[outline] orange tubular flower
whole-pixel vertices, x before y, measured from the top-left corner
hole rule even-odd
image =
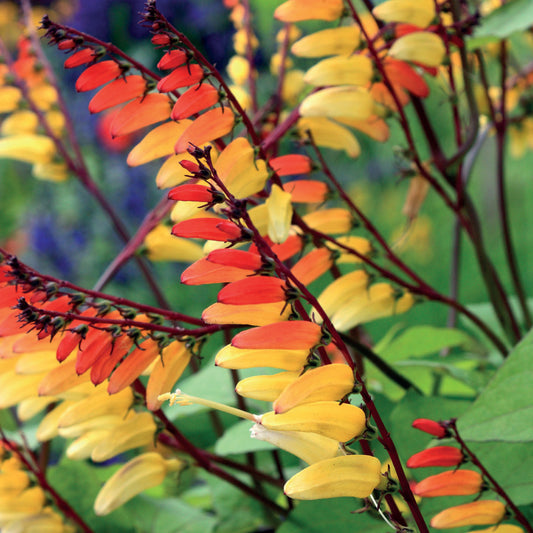
[[[97,113],[141,96],[146,92],[146,81],[141,75],[132,75],[124,78],[117,79],[99,90],[89,103],[88,109],[92,113]]]
[[[160,351],[159,344],[155,340],[148,338],[137,348],[132,351],[118,368],[114,371],[109,380],[108,391],[109,394],[115,394],[123,390],[134,382],[154,359],[159,355]]]
[[[407,463],[407,467],[411,468],[430,467],[442,467],[457,466],[463,462],[464,458],[462,451],[460,449],[450,446],[436,446],[417,453],[408,459]]]
[[[315,249],[308,253],[293,266],[291,270],[292,273],[302,284],[307,285],[317,279],[330,269],[333,264],[333,256],[331,250],[325,247]]]
[[[117,62],[112,60],[105,60],[90,66],[81,73],[76,82],[75,87],[78,92],[83,92],[95,89],[119,77],[123,72],[123,70]]]
[[[171,102],[167,95],[154,93],[138,97],[124,106],[114,117],[110,129],[111,136],[125,135],[133,132],[145,127],[168,119],[171,106]]]
[[[223,368],[236,369],[257,368],[255,367],[275,368],[293,372],[300,371],[306,363],[309,354],[309,350],[287,349],[243,349],[237,348],[231,345],[227,345],[217,353],[215,360],[215,365]]]
[[[199,285],[217,283],[227,283],[236,281],[255,274],[254,270],[245,269],[233,266],[229,266],[218,264],[211,262],[206,258],[201,258],[189,266],[181,275],[181,283],[188,285]]]
[[[228,304],[238,305],[280,302],[286,300],[286,292],[287,286],[284,280],[275,277],[263,276],[254,276],[239,280],[229,284],[220,291],[218,295],[218,302]]]
[[[269,160],[269,165],[280,177],[289,175],[308,174],[312,171],[312,160],[307,156],[300,154],[291,154],[274,158]]]
[[[478,494],[482,490],[483,478],[478,472],[470,470],[451,470],[427,478],[416,484],[413,493],[424,498],[430,497]]]
[[[204,310],[202,314],[202,319],[209,324],[237,324],[257,326],[263,326],[282,321],[287,320],[291,312],[290,306],[286,305],[285,301],[263,304],[229,305],[230,304],[215,303]]]
[[[200,146],[208,142],[219,138],[229,133],[233,128],[235,121],[235,117],[232,111],[228,108],[217,107],[204,113],[190,124],[178,140],[174,148],[176,153],[181,153],[186,151],[190,145]]]
[[[291,201],[297,203],[321,203],[325,201],[329,192],[328,186],[322,182],[314,180],[298,180],[283,184],[283,190],[291,194]]]
[[[190,88],[178,98],[172,110],[171,115],[172,120],[180,120],[191,117],[192,115],[201,111],[215,104],[219,101],[219,94],[216,88],[208,84],[204,84],[196,85]]]
[[[427,97],[429,94],[429,87],[423,78],[415,69],[405,62],[388,57],[384,59],[383,67],[390,82],[394,85],[400,86],[416,96],[423,98]]]
[[[172,227],[172,234],[179,237],[192,238],[199,238],[224,242],[241,238],[241,229],[234,223],[216,218],[196,218],[182,221]]]
[[[290,235],[283,243],[279,244],[273,244],[271,240],[267,236],[265,239],[270,247],[272,251],[281,261],[285,261],[301,251],[303,247],[303,240],[297,235]],[[249,250],[252,252],[257,253],[257,249],[253,243]]]
[[[231,344],[234,347],[242,349],[270,349],[293,350],[309,350],[320,343],[322,335],[321,327],[317,324],[306,321],[298,321],[289,321],[278,324],[272,324],[256,328],[252,328],[241,332],[233,337]]]
[[[505,505],[501,502],[493,500],[481,500],[449,508],[439,513],[431,520],[430,525],[437,529],[446,529],[474,525],[490,525],[495,524],[501,521],[505,515],[506,510]]]
[[[128,352],[132,345],[131,339],[124,335],[117,338],[113,337],[109,332],[105,336],[94,339],[90,344],[83,346],[83,350],[79,349],[76,361],[76,372],[81,375],[94,365],[99,361],[104,361],[115,360],[116,363]],[[97,384],[107,377],[115,365],[113,365],[109,370],[108,374],[101,380],[93,383]],[[95,370],[95,375],[98,373]]]
[[[197,64],[191,64],[179,67],[175,69],[168,75],[159,80],[157,86],[157,90],[162,93],[170,92],[183,87],[188,87],[197,83],[203,79],[205,74],[201,66]]]

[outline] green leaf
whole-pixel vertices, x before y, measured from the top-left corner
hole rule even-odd
[[[159,533],[210,533],[215,529],[216,519],[211,515],[193,507],[176,498],[158,499],[141,495],[124,506],[124,510],[131,515],[131,523],[136,525],[136,531],[153,531]]]
[[[466,440],[479,442],[496,441],[518,442],[523,441],[533,441],[533,367],[531,363],[531,355],[533,348],[533,329],[526,336],[513,350],[506,361],[498,371],[471,408],[458,421],[458,428],[462,437]]]
[[[528,29],[533,23],[533,3],[529,0],[514,0],[506,3],[485,17],[481,19],[481,26],[476,29],[473,38],[467,40],[467,45],[469,49],[477,48],[491,42],[507,38],[514,33]]]
[[[252,423],[247,420],[243,420],[225,431],[224,435],[217,441],[215,448],[215,453],[219,455],[239,454],[251,452],[276,449],[274,446],[267,442],[256,439],[250,437],[250,430]]]
[[[180,382],[179,387],[184,393],[219,402],[228,405],[234,405],[236,401],[234,386],[229,372],[216,366],[210,365],[202,369],[198,372]],[[182,406],[178,405],[173,407],[172,418],[185,417],[198,412],[208,410],[208,408],[202,405],[193,404],[193,405]]]
[[[271,524],[273,518],[271,510],[266,511],[259,502],[246,495],[244,492],[227,483],[227,482],[205,472],[201,472],[201,477],[207,480],[212,495],[213,505],[216,514],[217,522],[215,530],[216,533],[248,533],[259,529],[266,524]],[[249,476],[239,476],[240,479],[249,485],[253,486]]]
[[[438,352],[445,348],[460,346],[466,346],[470,348],[475,344],[472,338],[466,333],[457,329],[447,328],[441,328],[430,326],[415,326],[408,329],[391,341],[381,350],[380,355],[389,362],[401,360],[410,357],[418,357]]]
[[[383,521],[368,514],[370,513],[356,514],[352,513],[361,508],[361,502],[353,498],[334,498],[325,500],[296,502],[296,507],[283,524],[277,529],[277,533],[323,533],[331,530],[337,533],[353,533],[358,530],[367,533],[381,533],[389,528]]]
[[[132,529],[131,517],[123,508],[119,508],[109,515],[100,517],[96,516],[93,510],[94,501],[105,480],[109,478],[117,467],[106,467],[96,468],[87,463],[63,458],[62,462],[49,468],[47,472],[48,481],[88,525],[95,533],[99,532],[104,533],[111,531],[115,533],[130,533]]]

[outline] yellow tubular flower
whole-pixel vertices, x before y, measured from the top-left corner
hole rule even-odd
[[[147,412],[137,413],[117,426],[94,447],[91,454],[91,459],[96,462],[103,462],[125,451],[147,445],[154,440],[154,436],[156,429],[156,425],[151,414]]]
[[[360,146],[354,135],[346,128],[324,117],[309,117],[298,120],[297,126],[300,136],[304,139],[308,139],[308,131],[310,131],[314,141],[318,146],[340,150],[344,150],[349,157],[355,158],[359,156],[360,152]]]
[[[359,45],[360,41],[360,29],[353,25],[318,31],[304,37],[292,45],[291,52],[295,55],[301,57],[322,57],[332,55],[348,55],[353,53]]]
[[[295,22],[307,20],[317,20],[332,21],[338,19],[342,14],[344,5],[342,0],[288,0],[276,8],[274,15],[275,18],[284,22]]]
[[[141,492],[149,488],[154,487],[162,483],[168,472],[179,471],[184,465],[180,460],[176,459],[165,460],[159,453],[149,452],[136,457],[125,464],[108,480],[100,491],[94,503],[94,511],[98,516],[107,515]]]
[[[147,408],[152,411],[156,411],[161,405],[157,398],[161,394],[171,389],[181,376],[188,364],[192,354],[183,343],[177,341],[172,343],[163,349],[160,357],[156,359],[148,380],[146,391],[146,400]]]
[[[58,136],[61,136],[65,129],[65,118],[63,114],[59,111],[55,110],[51,110],[45,113],[46,122],[54,134]]]
[[[286,431],[270,430],[259,424],[255,424],[251,429],[251,437],[261,441],[265,441],[298,457],[306,463],[311,464],[337,456],[340,451],[338,441],[315,433],[292,431]]]
[[[90,458],[94,449],[101,441],[114,432],[114,429],[94,429],[84,433],[71,443],[70,443],[65,452],[67,457],[72,460],[84,460]]]
[[[268,236],[274,243],[279,244],[285,241],[289,234],[293,212],[291,200],[291,194],[282,190],[278,185],[273,185],[271,191],[269,198],[265,201],[267,208],[269,217],[268,230]]]
[[[8,158],[30,163],[49,163],[56,153],[54,142],[49,138],[43,135],[31,134],[20,134],[0,139],[0,158]]]
[[[424,28],[428,26],[435,16],[435,5],[434,0],[389,0],[375,7],[372,12],[376,17],[386,22],[396,22],[412,24],[419,27]]]
[[[40,382],[45,374],[20,375],[14,371],[9,371],[0,375],[0,409],[14,406],[25,399],[33,396],[37,396],[37,390]]]
[[[347,57],[343,56],[338,56],[325,59],[317,63],[307,71],[304,77],[304,81],[316,87],[320,86],[345,85],[365,85],[370,82],[373,72],[373,68],[371,60],[367,57],[362,55],[355,55]]]
[[[108,395],[104,388],[98,390],[103,391],[77,402],[73,405],[63,414],[59,420],[59,427],[64,428],[79,424],[101,416],[113,415],[124,416],[133,403],[133,393],[129,387],[113,395]]]
[[[268,171],[264,160],[256,160],[254,151],[247,139],[243,137],[239,137],[230,143],[220,154],[215,165],[215,169],[219,177],[232,194],[238,198],[243,198],[258,192],[263,188],[268,177]]]
[[[227,66],[227,72],[233,83],[237,85],[242,85],[248,80],[250,73],[250,65],[246,58],[242,56],[235,55],[231,57]]]
[[[287,72],[283,81],[282,92],[282,100],[293,106],[300,98],[305,88],[304,76],[304,72],[298,69],[294,69]]]
[[[363,270],[356,270],[338,278],[328,285],[320,295],[318,301],[320,305],[329,316],[347,304],[353,303],[352,301],[366,291],[369,283],[369,275]]]
[[[381,465],[377,458],[365,455],[347,455],[324,460],[313,464],[289,479],[284,487],[285,495],[295,499],[308,500],[341,497],[367,498],[380,483],[382,477],[380,473]]]
[[[372,97],[367,90],[360,87],[349,86],[342,86],[327,88],[311,94],[304,99],[300,106],[300,113],[302,117],[327,117],[331,118],[340,117],[345,117],[360,120],[365,120],[369,118],[374,111],[374,102]]]
[[[0,131],[3,136],[7,136],[21,134],[35,133],[38,127],[39,123],[37,115],[31,111],[25,110],[24,110],[13,113],[4,119],[0,127]],[[0,100],[2,96],[0,92]]]
[[[353,223],[353,219],[351,214],[348,210],[341,208],[332,208],[330,209],[324,209],[313,212],[303,216],[303,219],[308,226],[327,234],[339,234],[346,233],[352,229]]]
[[[354,386],[354,379],[353,372],[349,366],[345,364],[330,364],[309,370],[287,386],[276,400],[273,405],[274,410],[277,414],[286,412],[301,404],[306,404],[312,402],[328,400],[339,400],[352,391]]]
[[[0,113],[8,113],[16,110],[19,102],[21,98],[21,92],[18,88],[10,86],[4,86],[0,88]]]
[[[45,495],[41,487],[37,486],[25,490],[15,497],[10,498],[0,499],[0,528],[4,528],[11,521],[23,518],[29,514],[39,513],[43,507],[45,500]]]
[[[9,472],[4,472],[0,470],[0,499],[18,496],[24,490],[29,486],[30,480],[27,473],[21,470],[17,470]]]
[[[434,516],[429,525],[437,529],[446,529],[474,525],[488,525],[495,524],[502,520],[505,514],[505,505],[501,502],[493,500],[480,500],[446,509]]]
[[[58,96],[56,90],[53,86],[46,84],[41,84],[31,88],[29,92],[29,99],[37,106],[39,110],[43,111],[47,111],[51,108],[53,104],[57,103]]]
[[[309,355],[309,350],[258,349],[241,349],[228,345],[218,352],[215,359],[215,365],[225,368],[234,369],[240,369],[260,367],[277,368],[289,371],[296,371],[301,370],[306,362]]]
[[[180,138],[182,134],[193,121],[185,119],[178,123],[173,121],[167,122],[151,130],[130,152],[127,159],[127,164],[132,167],[139,166],[159,158],[174,154],[174,148],[176,140]]]
[[[10,522],[6,527],[2,529],[2,533],[74,533],[74,529],[71,528],[63,523],[62,519],[58,514],[51,512],[45,508],[42,512],[36,514],[32,514]]]
[[[524,530],[520,527],[515,525],[507,524],[501,524],[485,529],[472,531],[467,533],[524,533]]]
[[[45,396],[41,396],[35,397],[28,398],[24,400],[17,405],[17,415],[20,420],[25,421],[29,420],[42,411],[51,404],[57,401],[57,397]]]
[[[393,287],[386,283],[378,283],[371,286],[367,291],[361,292],[357,301],[346,304],[335,312],[331,318],[335,328],[341,331],[346,331],[357,325],[381,318],[405,312],[413,305],[414,299],[410,293],[406,293],[399,298]]]
[[[248,398],[272,402],[281,394],[284,389],[298,377],[300,373],[297,371],[288,371],[269,375],[252,376],[241,380],[237,383],[235,390],[241,396]]]
[[[49,163],[37,163],[33,165],[32,170],[32,174],[35,178],[47,181],[58,182],[65,181],[68,177],[68,170],[67,166],[65,162],[51,162]]]
[[[441,64],[445,54],[445,47],[440,37],[434,33],[428,32],[414,32],[401,37],[394,42],[389,51],[389,55],[394,58],[406,61],[411,61],[431,67],[436,67]]]
[[[66,410],[75,403],[72,401],[64,401],[51,411],[44,416],[39,425],[36,432],[36,437],[40,442],[44,442],[50,440],[58,435],[58,420]]]
[[[361,409],[350,404],[340,404],[335,401],[321,401],[298,406],[282,414],[277,414],[273,411],[263,414],[260,418],[260,423],[268,429],[278,430],[301,431],[316,433],[331,438],[340,442],[347,442],[360,434],[364,431],[366,423],[365,415]]]
[[[201,246],[189,239],[176,237],[171,234],[171,229],[163,224],[158,224],[145,238],[144,244],[146,248],[148,258],[152,261],[167,261],[192,262],[203,257],[203,251]]]

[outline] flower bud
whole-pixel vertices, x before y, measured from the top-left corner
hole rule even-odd
[[[421,418],[413,421],[412,426],[413,428],[418,429],[424,432],[434,436],[438,438],[443,438],[447,433],[446,429],[438,422],[428,419]]]
[[[478,472],[470,470],[450,470],[427,478],[419,482],[415,487],[413,493],[422,497],[452,496],[457,495],[471,495],[479,493],[482,489],[483,482],[483,478]]]
[[[505,505],[501,502],[493,500],[481,500],[449,508],[437,514],[431,521],[430,525],[437,529],[444,529],[475,525],[490,525],[495,524],[502,520],[505,515]]]
[[[441,467],[456,466],[462,463],[464,459],[463,454],[460,449],[450,446],[436,446],[419,452],[408,459],[407,463],[407,467],[411,468],[430,467]]]

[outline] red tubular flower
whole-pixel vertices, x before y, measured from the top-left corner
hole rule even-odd
[[[183,160],[179,161],[180,166],[181,166],[192,174],[196,174],[200,172],[200,166],[196,163],[192,161],[187,160]]]
[[[417,483],[414,489],[414,494],[425,498],[430,497],[478,494],[482,490],[483,478],[478,472],[470,470],[450,470],[427,478]]]
[[[282,156],[270,159],[269,162],[270,167],[281,177],[282,176],[302,174],[309,174],[312,170],[312,161],[308,156],[300,154],[290,154],[288,155]]]
[[[57,48],[60,50],[72,50],[76,45],[73,39],[65,39],[57,44]]]
[[[208,203],[213,201],[213,195],[209,188],[203,185],[191,184],[186,184],[174,188],[169,191],[168,196],[169,200],[182,201],[204,202]]]
[[[171,50],[164,54],[156,66],[161,70],[168,70],[173,69],[182,65],[187,59],[187,55],[185,51],[180,49]]]
[[[93,48],[83,48],[65,60],[64,64],[64,68],[70,69],[90,62],[95,60],[95,54]]]
[[[228,266],[214,263],[209,261],[205,258],[201,258],[189,266],[181,275],[181,283],[188,285],[199,285],[217,283],[226,283],[236,281],[255,274],[254,270],[245,269],[234,266]]]
[[[196,85],[190,88],[179,97],[174,106],[170,117],[174,120],[180,120],[191,117],[192,115],[201,111],[215,104],[219,101],[219,97],[218,90],[214,87],[205,83],[204,84]]]
[[[123,70],[117,62],[112,60],[105,61],[102,61],[90,66],[81,73],[76,82],[75,87],[78,92],[83,92],[95,89],[119,77],[123,72]]]
[[[174,149],[177,154],[187,151],[190,145],[200,146],[228,134],[232,129],[234,125],[235,119],[233,112],[228,108],[217,107],[202,114],[187,127],[178,140]]]
[[[184,87],[188,87],[197,83],[202,80],[204,76],[204,72],[201,66],[197,64],[189,64],[176,68],[168,75],[159,80],[157,87],[158,91],[162,93],[169,92]]]
[[[167,46],[170,44],[171,40],[168,34],[158,34],[154,35],[151,39],[152,44],[156,45],[157,46]]]
[[[98,385],[108,378],[116,366],[129,351],[133,345],[133,339],[126,335],[124,335],[116,339],[109,354],[100,356],[91,367],[90,378],[91,382],[95,385]]]
[[[446,429],[438,422],[428,419],[421,418],[413,421],[412,426],[413,428],[418,429],[424,432],[434,436],[438,438],[443,438],[447,433]]]
[[[182,221],[172,227],[172,234],[179,237],[192,238],[199,238],[224,242],[228,241],[235,240],[241,237],[241,231],[239,227],[232,222],[215,218],[196,218]]]
[[[88,109],[92,113],[97,113],[133,99],[142,96],[146,90],[146,81],[141,75],[132,75],[115,80],[99,90],[89,103]]]
[[[120,109],[114,117],[110,127],[110,132],[113,137],[129,134],[137,130],[164,120],[168,119],[171,106],[171,102],[167,95],[154,93],[137,97]]]
[[[207,257],[207,261],[214,264],[254,271],[260,269],[263,264],[261,256],[258,254],[235,249],[219,249],[211,252]]]
[[[239,280],[229,284],[220,291],[218,295],[218,302],[228,304],[242,305],[247,304],[270,303],[282,301],[286,300],[286,286],[285,281],[275,277],[265,276],[254,276]]]
[[[298,180],[283,184],[283,190],[291,194],[291,201],[297,203],[319,203],[324,202],[328,194],[329,190],[326,184],[322,182],[314,180]]]
[[[430,467],[442,467],[457,466],[463,462],[464,458],[462,451],[460,449],[450,446],[436,446],[417,453],[408,459],[407,463],[407,467],[411,468]]]
[[[231,345],[237,348],[246,349],[275,349],[290,350],[295,349],[299,350],[310,349],[319,343],[322,336],[321,327],[317,324],[307,321],[287,321],[282,323],[272,324],[243,331],[234,336],[232,340]]]

